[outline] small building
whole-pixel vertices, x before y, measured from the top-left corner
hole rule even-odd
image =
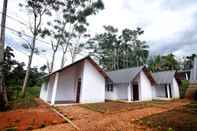
[[[153,73],[153,76],[157,83],[155,86],[155,99],[176,99],[180,97],[179,89],[179,85],[176,77],[176,71],[161,71],[163,72],[159,72]]]
[[[40,98],[45,101],[51,104],[52,105],[57,104],[78,103],[87,103],[104,102],[105,100],[105,79],[109,79],[104,71],[88,56],[78,61],[63,68],[52,73],[45,77],[45,79],[47,79],[42,85],[40,93]]]
[[[151,74],[147,69],[146,67],[142,66],[140,67],[139,67],[124,69],[108,72],[107,73],[108,75],[111,80],[108,80],[106,86],[106,99],[109,100],[125,100],[130,102],[131,101],[145,101],[152,100],[153,98],[153,89],[156,82],[155,81]]]

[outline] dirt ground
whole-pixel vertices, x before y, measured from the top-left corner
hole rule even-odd
[[[14,130],[14,129],[18,131],[31,130],[33,129],[45,127],[45,126],[57,124],[64,123],[64,120],[51,110],[49,106],[39,100],[37,100],[38,106],[25,109],[17,109],[5,112],[1,112],[0,115],[0,131],[8,130],[8,128]]]
[[[115,113],[103,113],[99,112],[86,108],[83,106],[76,106],[58,107],[58,110],[63,114],[69,118],[80,130],[85,131],[132,131],[136,130],[143,131],[150,131],[155,130],[141,124],[140,123],[136,124],[136,120],[138,120],[144,117],[159,113],[165,112],[179,107],[188,104],[189,102],[185,100],[176,100],[178,101],[173,101],[166,104],[156,103],[151,103],[151,106],[146,106],[140,109],[130,110],[117,112]],[[73,128],[70,124],[62,124],[60,125],[51,126],[41,129],[36,130],[39,131],[67,131],[73,131],[77,129]]]
[[[196,131],[197,129],[197,102],[194,101],[189,104],[166,112],[164,112],[157,114],[152,115],[141,119],[140,122],[141,122],[145,125],[147,125],[150,127],[158,128],[158,130],[163,130],[167,131],[170,128],[176,131]]]

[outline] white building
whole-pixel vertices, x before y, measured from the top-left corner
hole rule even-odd
[[[155,81],[151,74],[147,69],[147,68],[143,66],[141,67],[131,68],[118,70],[109,72],[107,72],[108,75],[112,81],[108,80],[106,87],[106,99],[109,100],[117,100],[136,101],[145,101],[152,100],[155,95],[154,94],[154,86],[156,82]]]
[[[162,71],[164,72],[159,72],[153,73],[153,76],[157,83],[155,86],[155,99],[176,99],[180,97],[179,86],[179,85],[176,78],[176,71]]]
[[[46,77],[48,79],[42,85],[40,94],[40,98],[45,101],[51,104],[52,105],[56,104],[75,103],[87,103],[104,102],[105,100],[105,79],[107,79],[107,75],[90,57],[86,57],[76,62],[50,74]]]
[[[193,68],[191,70],[190,79],[190,83],[197,83],[197,57],[195,57],[193,64]]]

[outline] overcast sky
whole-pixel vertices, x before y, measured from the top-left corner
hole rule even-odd
[[[168,53],[172,53],[179,57],[192,54],[193,53],[197,53],[197,0],[103,0],[105,5],[105,9],[95,16],[88,19],[90,24],[89,30],[92,34],[99,33],[103,31],[103,25],[112,25],[120,29],[127,28],[134,29],[137,27],[141,27],[145,32],[141,39],[145,40],[150,47],[150,54],[159,54],[163,55]],[[17,33],[7,30],[6,33],[6,43],[14,48],[15,48],[15,53],[18,60],[26,62],[27,60],[27,53],[21,46],[21,38],[17,38]],[[25,15],[24,11],[19,9],[18,4],[20,0],[8,0],[8,15],[13,17],[21,21],[26,24],[28,24],[30,18]],[[51,52],[49,51],[39,56],[35,55],[33,62],[33,66],[39,66],[45,64],[47,59],[51,60],[50,59]],[[26,27],[20,23],[8,17],[7,20],[7,26],[19,31],[23,30],[26,31]],[[39,48],[48,50],[51,48],[46,44],[38,42],[37,45]],[[55,67],[58,68],[60,62],[61,54],[62,53],[58,52],[57,59]],[[1,11],[3,4],[3,0],[0,0],[1,6]],[[69,64],[69,57],[67,62]],[[83,55],[79,56],[83,58]]]

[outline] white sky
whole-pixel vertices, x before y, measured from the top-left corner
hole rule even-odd
[[[190,53],[197,53],[197,0],[112,0],[103,0],[105,5],[105,9],[95,16],[93,16],[88,19],[90,24],[89,31],[93,34],[99,33],[103,31],[103,25],[112,25],[120,29],[127,28],[133,29],[139,26],[145,31],[141,39],[145,40],[150,47],[151,54],[160,54],[173,53],[179,57],[192,54]],[[29,53],[21,47],[21,40],[12,32],[7,30],[6,34],[7,36],[7,44],[10,45],[16,49],[15,51],[16,59],[21,60],[19,61],[27,62],[27,56],[23,53]],[[8,12],[7,14],[27,24],[31,18],[27,17],[23,10],[19,10],[18,3],[22,0],[8,0]],[[39,56],[35,56],[33,60],[33,66],[40,66],[46,63],[46,59],[50,59],[51,52],[49,51]],[[7,26],[15,29],[16,30],[22,31],[22,30],[26,31],[25,27],[19,23],[7,17]],[[60,64],[61,52],[58,52],[57,56],[57,60],[55,63],[56,70]],[[37,45],[40,48],[49,50],[50,46],[38,42]],[[3,1],[4,0],[0,0],[0,6],[2,11]],[[67,63],[70,63],[69,54]],[[83,53],[80,57],[84,57],[85,53]]]

